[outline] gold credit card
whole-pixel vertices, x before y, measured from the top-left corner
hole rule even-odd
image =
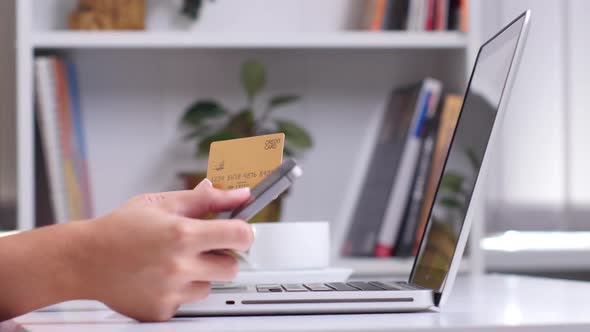
[[[281,165],[283,155],[284,141],[285,135],[282,133],[214,142],[210,146],[208,164],[207,177],[213,184],[215,188],[224,189],[234,189],[246,187],[252,188],[274,170]]]

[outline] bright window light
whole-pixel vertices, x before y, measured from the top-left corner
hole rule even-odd
[[[586,250],[590,249],[590,232],[552,232],[530,231],[523,232],[519,231],[508,231],[499,235],[488,237],[482,240],[481,245],[484,250],[507,251],[522,251],[571,250]]]

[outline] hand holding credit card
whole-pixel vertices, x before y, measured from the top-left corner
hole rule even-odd
[[[297,165],[295,161],[290,159],[281,164],[284,144],[284,134],[273,134],[261,136],[216,142],[212,143],[210,151],[207,176],[216,188],[225,189],[233,189],[247,187],[251,188],[251,197],[248,202],[230,212],[219,214],[219,219],[240,219],[245,221],[249,220],[267,205],[290,187],[296,178],[302,174],[302,170]],[[227,249],[218,253],[229,254],[248,263],[247,253],[238,253]]]
[[[220,219],[239,219],[248,221],[268,204],[289,188],[302,173],[302,171],[293,159],[287,160],[251,190],[251,197],[246,203],[234,209],[233,211],[224,213],[220,215]],[[223,252],[242,260],[250,265],[248,258],[248,252],[244,253],[227,250]]]
[[[216,188],[229,190],[246,187],[251,188],[252,197],[246,204],[229,213],[222,214],[219,218],[237,218],[247,221],[284,191],[288,189],[296,178],[300,176],[302,172],[294,160],[288,160],[281,164],[284,144],[284,134],[278,133],[253,137],[215,142],[211,144],[207,176]]]

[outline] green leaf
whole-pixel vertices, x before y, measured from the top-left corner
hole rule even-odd
[[[195,127],[201,126],[203,123],[205,121],[212,118],[216,118],[227,114],[227,112],[220,104],[215,101],[207,100],[203,100],[201,101],[197,101],[190,105],[184,114],[181,119],[181,123],[188,126]]]
[[[441,189],[447,191],[457,193],[461,191],[463,185],[464,179],[462,175],[457,173],[451,172],[446,172],[442,177],[440,185]]]
[[[202,136],[206,134],[206,132],[211,131],[209,127],[207,126],[202,126],[192,130],[183,136],[183,139],[187,141],[191,140],[198,137]]]
[[[294,157],[296,154],[294,150],[290,147],[286,145],[284,145],[284,147],[283,152],[284,156],[289,157]]]
[[[211,143],[219,141],[227,140],[237,138],[235,134],[226,131],[222,131],[211,135],[206,137],[199,141],[199,143],[197,147],[196,156],[199,158],[207,157],[209,153]]]
[[[203,0],[184,0],[182,5],[181,14],[185,15],[194,20],[198,18],[203,2]]]
[[[298,125],[290,121],[282,120],[276,120],[277,127],[279,131],[284,133],[286,141],[292,146],[296,148],[303,149],[308,149],[313,146],[313,142],[311,137],[307,131]]]
[[[274,109],[274,108],[282,106],[295,102],[300,99],[300,97],[295,95],[280,95],[274,97],[270,99],[268,107],[270,109]]]
[[[239,137],[247,137],[256,135],[255,129],[255,123],[254,114],[250,109],[245,109],[238,113],[233,116],[225,127],[224,131],[230,132]]]
[[[265,86],[266,82],[266,73],[263,64],[258,61],[254,60],[248,60],[242,64],[241,69],[241,81],[244,88],[248,96],[249,100],[252,100],[259,91]]]
[[[473,147],[468,147],[465,149],[465,153],[474,171],[477,173],[481,166],[481,161],[479,157],[477,155]]]
[[[442,197],[439,202],[442,206],[444,206],[448,208],[457,208],[462,209],[464,204],[463,203],[463,202],[458,199],[454,197]]]

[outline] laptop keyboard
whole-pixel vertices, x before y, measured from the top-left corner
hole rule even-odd
[[[393,291],[409,289],[397,282],[381,282],[377,281],[367,282],[362,282],[359,281],[355,282],[318,283],[298,284],[260,284],[256,286],[257,292],[263,293],[278,292],[331,292],[335,291],[339,292],[362,291]]]

